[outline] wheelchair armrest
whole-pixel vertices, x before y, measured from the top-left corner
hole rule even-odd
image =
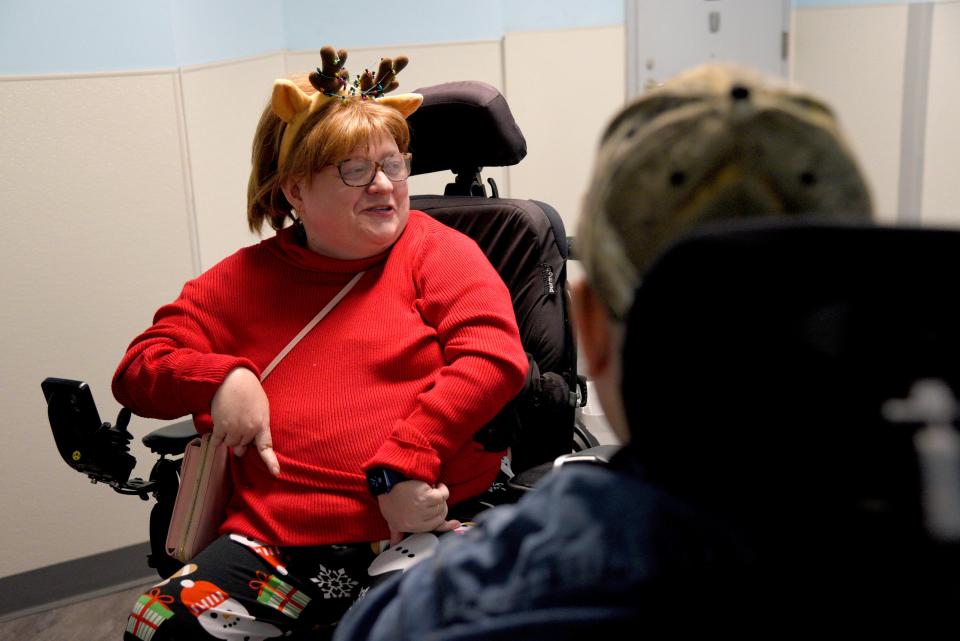
[[[189,443],[198,436],[193,420],[187,420],[165,426],[151,432],[142,438],[142,443],[155,453],[162,455],[173,455],[182,454]]]
[[[552,465],[554,469],[573,463],[588,463],[600,465],[604,465],[608,464],[614,454],[620,449],[621,445],[609,444],[604,445],[599,445],[576,452],[559,456],[553,461]]]
[[[509,488],[523,492],[531,490],[553,471],[565,465],[580,464],[606,465],[621,446],[619,445],[608,444],[600,445],[577,452],[561,455],[551,462],[547,462],[528,469],[514,476],[508,483]]]

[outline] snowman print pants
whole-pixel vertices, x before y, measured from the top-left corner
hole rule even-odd
[[[237,534],[224,534],[172,576],[150,588],[139,596],[127,621],[124,641],[159,641],[203,639],[226,639],[240,641],[261,641],[269,639],[325,639],[331,637],[336,624],[351,605],[371,588],[431,553],[437,544],[437,534],[425,533],[409,536],[399,544],[381,552],[381,543],[277,548]],[[466,523],[460,530],[442,536],[461,533],[470,526],[469,521],[485,508],[502,501],[489,502],[489,497],[502,498],[488,491],[484,501],[470,500],[451,511],[451,517]]]

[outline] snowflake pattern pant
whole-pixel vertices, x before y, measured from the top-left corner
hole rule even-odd
[[[289,639],[303,638],[322,639],[330,635],[336,622],[371,581],[367,570],[376,555],[372,544],[337,545],[306,548],[276,548],[236,535],[223,535],[170,578],[158,584],[139,597],[129,618],[124,637],[127,641],[155,641],[197,639],[231,639],[253,641],[278,638]]]
[[[155,585],[138,598],[127,621],[124,641],[158,641],[204,639],[226,639],[242,641],[262,641],[268,639],[302,639],[321,640],[330,637],[336,624],[349,607],[369,589],[432,552],[437,543],[436,535],[427,533],[413,535],[379,555],[380,545],[376,543],[306,547],[273,547],[236,534],[221,536],[171,577]],[[467,522],[489,507],[511,500],[502,479],[498,479],[485,494],[452,507],[449,517]]]

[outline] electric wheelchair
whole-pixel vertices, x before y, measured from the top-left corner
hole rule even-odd
[[[516,165],[526,154],[526,142],[504,98],[497,89],[479,81],[462,81],[417,89],[425,97],[422,105],[409,119],[413,160],[412,175],[451,170],[455,176],[442,195],[411,196],[411,207],[425,212],[474,239],[500,274],[511,294],[523,344],[531,365],[526,386],[520,395],[474,437],[492,452],[510,447],[512,472],[519,473],[550,463],[563,454],[597,445],[597,440],[579,419],[579,410],[586,402],[586,380],[577,373],[577,350],[569,315],[566,283],[569,246],[562,219],[552,207],[540,201],[500,198],[495,182],[489,178],[490,198],[481,173],[484,167]],[[84,382],[52,377],[42,382],[49,418],[59,452],[66,463],[95,481],[107,484],[119,493],[157,499],[150,516],[151,553],[147,562],[166,578],[183,564],[167,555],[165,541],[178,486],[182,452],[197,435],[191,420],[166,426],[143,437],[143,443],[159,457],[146,480],[129,477],[137,462],[129,452],[131,412],[124,407],[114,425],[101,421],[88,386]],[[512,486],[515,497],[533,485],[530,480]]]
[[[960,247],[960,230],[896,227],[804,217],[787,223],[765,220],[703,226],[661,254],[637,289],[626,337],[622,384],[633,449],[649,482],[705,511],[736,532],[752,560],[705,596],[712,606],[743,623],[775,616],[792,626],[834,620],[869,628],[908,618],[919,630],[925,621],[950,619],[960,600],[960,410],[960,304],[951,287]],[[693,581],[682,589],[688,612],[696,612]]]

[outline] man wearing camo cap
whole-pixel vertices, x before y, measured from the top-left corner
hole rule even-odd
[[[342,622],[335,639],[600,639],[638,636],[638,629],[710,627],[718,614],[742,622],[761,615],[724,585],[750,563],[751,550],[742,535],[646,481],[631,446],[620,394],[620,356],[626,319],[635,289],[646,269],[669,244],[700,223],[772,215],[817,214],[871,217],[869,192],[829,109],[818,99],[745,69],[714,65],[690,70],[633,102],[616,115],[601,139],[592,180],[585,198],[574,248],[586,275],[574,288],[574,314],[581,346],[608,420],[625,445],[607,467],[566,465],[517,504],[487,511],[480,524],[461,537],[447,537],[435,554],[357,603]]]
[[[704,65],[688,70],[625,108],[612,120],[602,137],[593,175],[583,204],[575,248],[586,277],[574,286],[573,296],[578,336],[605,412],[620,439],[629,440],[620,401],[620,354],[623,324],[640,277],[667,247],[698,224],[766,216],[815,215],[867,219],[873,214],[867,185],[829,107],[818,98],[750,69],[728,65]]]

